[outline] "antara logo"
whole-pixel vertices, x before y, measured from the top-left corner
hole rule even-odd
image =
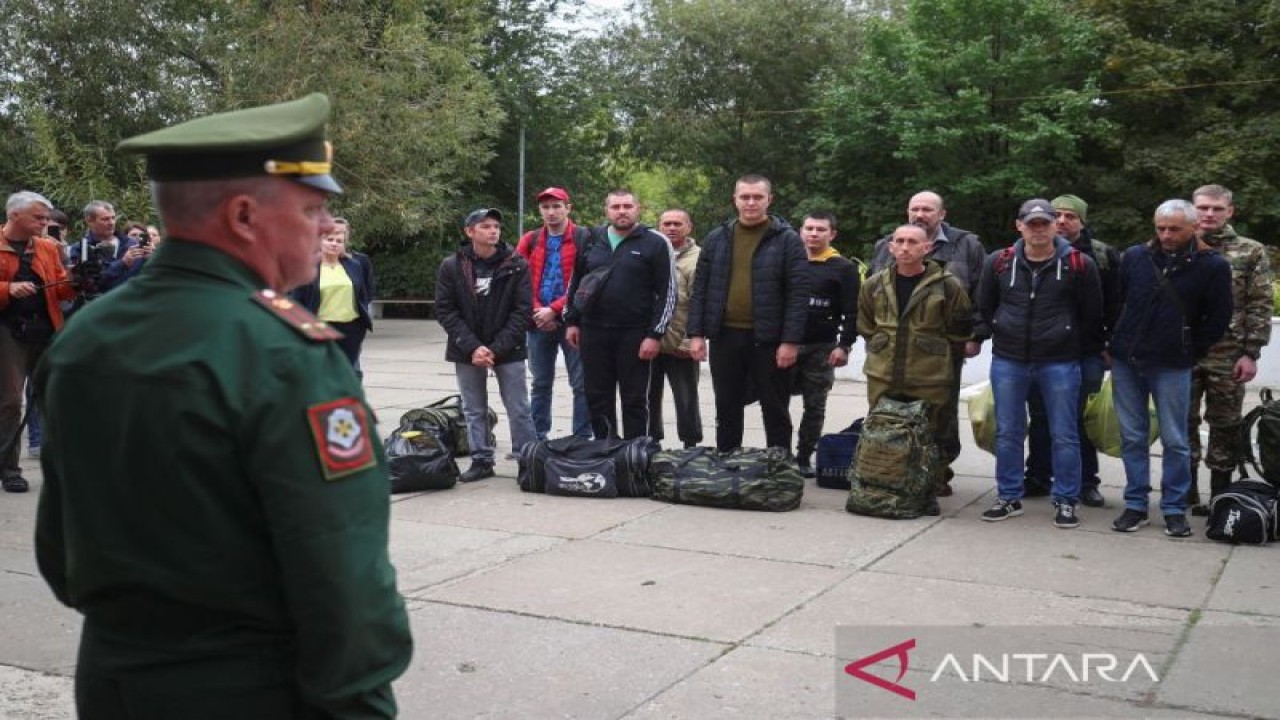
[[[967,657],[968,662],[964,664],[956,653],[946,653],[927,681],[931,683],[950,677],[962,682],[1047,683],[1053,680],[1081,683],[1099,680],[1112,683],[1127,682],[1137,674],[1153,682],[1160,682],[1157,673],[1143,653],[1136,653],[1130,658],[1123,659],[1112,652],[1071,654],[1055,653],[1006,653],[990,656],[974,653]],[[917,647],[917,641],[913,638],[849,663],[844,670],[848,675],[913,701],[917,698],[916,692],[900,683],[909,667],[909,652]],[[897,658],[898,675],[892,680],[869,673],[866,668],[891,658]]]

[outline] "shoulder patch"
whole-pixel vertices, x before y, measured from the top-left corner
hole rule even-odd
[[[308,339],[314,342],[334,341],[342,338],[343,334],[318,318],[300,304],[272,290],[260,290],[253,295],[253,300]]]
[[[311,406],[307,411],[309,423],[326,481],[332,481],[374,466],[376,462],[368,414],[363,404],[353,396]]]

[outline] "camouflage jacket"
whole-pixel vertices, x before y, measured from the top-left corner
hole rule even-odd
[[[1228,331],[1198,363],[1199,367],[1214,372],[1229,373],[1238,359],[1245,354],[1256,359],[1270,338],[1270,323],[1273,309],[1272,288],[1273,277],[1265,247],[1257,241],[1237,235],[1231,226],[1227,225],[1220,233],[1203,236],[1204,241],[1219,252],[1231,265],[1234,310]]]

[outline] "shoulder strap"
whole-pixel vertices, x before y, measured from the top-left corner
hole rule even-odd
[[[252,296],[254,302],[291,327],[309,340],[315,342],[335,341],[344,337],[342,333],[318,318],[296,301],[270,290],[260,290]]]
[[[1015,252],[1014,247],[1011,245],[1003,249],[996,258],[993,264],[993,271],[998,275],[1007,268],[1013,257]]]
[[[1084,273],[1085,267],[1085,263],[1083,255],[1079,250],[1073,247],[1069,253],[1069,264],[1073,272],[1079,275]]]
[[[1238,457],[1238,468],[1243,479],[1249,479],[1247,465],[1251,465],[1259,478],[1264,477],[1253,450],[1252,435],[1252,430],[1266,410],[1266,406],[1273,402],[1273,397],[1270,389],[1264,389],[1259,393],[1263,403],[1249,411],[1241,420],[1238,427],[1239,434],[1237,439]]]

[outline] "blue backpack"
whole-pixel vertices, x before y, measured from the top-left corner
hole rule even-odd
[[[860,418],[847,428],[837,433],[823,435],[819,440],[816,447],[816,482],[820,487],[844,490],[850,490],[849,473],[862,430],[864,419]]]

